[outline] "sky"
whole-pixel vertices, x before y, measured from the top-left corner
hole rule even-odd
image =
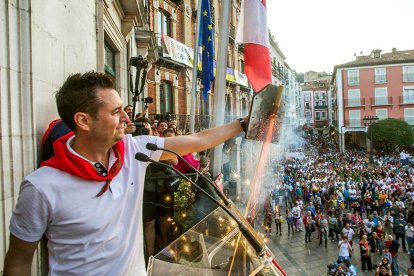
[[[332,72],[334,65],[355,61],[354,53],[368,55],[375,49],[381,49],[383,53],[389,53],[394,46],[397,50],[405,50],[414,49],[414,0],[267,0],[268,27],[274,36],[290,67],[300,73],[304,73],[311,70],[319,72]]]

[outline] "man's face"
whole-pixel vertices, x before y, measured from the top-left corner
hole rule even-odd
[[[125,109],[125,111],[130,119],[131,120],[132,120],[133,108],[132,106],[127,106]]]
[[[167,123],[166,122],[163,122],[159,123],[158,129],[159,133],[163,133],[168,127]]]
[[[92,119],[89,128],[90,137],[96,142],[112,146],[120,140],[124,138],[125,134],[126,122],[128,122],[129,118],[126,112],[122,108],[122,102],[120,98],[118,93],[113,89],[109,88],[103,89],[98,89],[97,94],[98,98],[102,101],[101,106],[98,111],[96,117]]]

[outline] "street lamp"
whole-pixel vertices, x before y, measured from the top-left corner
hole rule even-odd
[[[380,119],[376,116],[364,116],[363,120],[364,124],[364,126],[366,126],[368,128],[373,124],[377,122]],[[371,145],[370,149],[371,149],[372,145],[372,132],[371,130],[369,141],[370,139],[370,147]],[[367,130],[368,132],[368,129]]]

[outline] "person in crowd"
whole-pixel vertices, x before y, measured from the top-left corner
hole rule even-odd
[[[401,242],[403,249],[404,252],[407,252],[405,237],[405,230],[406,222],[403,215],[400,215],[399,218],[398,218],[394,220],[393,229],[395,235],[395,239],[396,239],[398,243],[401,238]]]
[[[158,137],[126,135],[125,128],[130,119],[122,107],[122,101],[115,87],[113,78],[103,73],[89,72],[69,76],[56,94],[56,102],[59,115],[65,123],[73,132],[59,138],[54,144],[55,156],[41,164],[41,168],[26,177],[22,184],[17,204],[10,221],[10,241],[5,260],[4,275],[30,275],[33,256],[41,237],[45,234],[48,240],[50,274],[103,275],[142,275],[146,274],[143,250],[142,215],[142,199],[145,171],[148,163],[136,161],[135,154],[140,151],[156,161],[175,158],[171,153],[159,151],[148,151],[145,146],[149,142],[177,152],[182,155],[211,148],[239,134],[244,128],[238,120],[228,124],[187,136],[162,138]]]
[[[371,249],[366,235],[363,235],[363,236],[359,244],[360,248],[361,260],[362,267],[362,271],[366,271],[368,268],[368,271],[371,271],[372,269],[371,254]]]
[[[290,236],[291,232],[293,236],[295,234],[294,227],[294,216],[290,209],[286,209],[286,221],[288,228],[288,236]]]
[[[319,219],[319,245],[323,244],[322,243],[322,239],[324,238],[325,244],[325,248],[327,247],[327,243],[328,227],[328,221],[325,216],[326,215],[322,214]]]
[[[390,276],[392,275],[391,270],[387,265],[383,265],[381,264],[377,269],[375,273],[376,276]]]
[[[297,202],[295,205],[292,209],[292,213],[294,217],[294,221],[295,231],[303,231],[301,225],[301,209]]]
[[[157,129],[160,137],[162,137],[162,136],[164,132],[168,127],[168,122],[169,121],[162,119],[158,121],[157,125]]]
[[[303,224],[305,227],[305,243],[311,242],[312,225],[314,228],[315,226],[311,224],[313,224],[313,219],[311,213],[311,211],[307,211],[307,212],[303,219]]]
[[[400,245],[397,240],[394,240],[392,235],[390,235],[387,237],[387,241],[385,243],[385,248],[387,248],[383,251],[388,251],[388,249],[392,257],[391,266],[392,273],[393,275],[397,275],[399,274],[399,270],[398,257]]]
[[[283,220],[283,218],[280,210],[280,206],[276,206],[274,214],[276,229],[276,234],[277,236],[279,234],[281,237],[282,233],[281,227]]]
[[[345,260],[350,260],[350,254],[352,251],[353,250],[351,245],[349,244],[347,236],[343,235],[345,236],[342,236],[342,240],[338,243],[339,250],[338,259],[342,262]]]
[[[153,256],[158,252],[156,249],[156,221],[159,221],[160,242],[161,249],[168,245],[168,236],[171,224],[171,221],[174,216],[174,199],[173,190],[170,184],[175,181],[175,177],[172,177],[175,173],[170,169],[161,166],[157,164],[149,164],[146,170],[145,177],[143,201],[143,212],[144,234],[144,239],[146,247],[147,257]],[[160,161],[171,166],[178,164],[177,157],[171,159],[162,161]],[[163,137],[174,137],[175,133],[167,129],[164,133]],[[146,126],[151,136],[151,128],[149,123],[147,121]],[[170,174],[172,178],[166,178],[164,177]],[[142,118],[139,120],[144,120],[147,118]]]

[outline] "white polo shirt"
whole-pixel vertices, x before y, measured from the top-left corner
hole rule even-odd
[[[105,183],[98,183],[80,178],[50,167],[42,167],[26,177],[21,186],[18,202],[10,222],[10,232],[19,239],[30,242],[39,241],[44,233],[48,237],[49,260],[50,275],[146,275],[143,248],[142,204],[145,171],[148,164],[135,160],[135,152],[143,152],[155,160],[159,160],[162,152],[158,151],[153,152],[146,149],[147,142],[156,143],[160,147],[164,147],[164,139],[152,136],[136,136],[126,135],[124,139],[125,151],[124,164],[121,170],[111,183],[109,190],[99,197],[96,197]]]

